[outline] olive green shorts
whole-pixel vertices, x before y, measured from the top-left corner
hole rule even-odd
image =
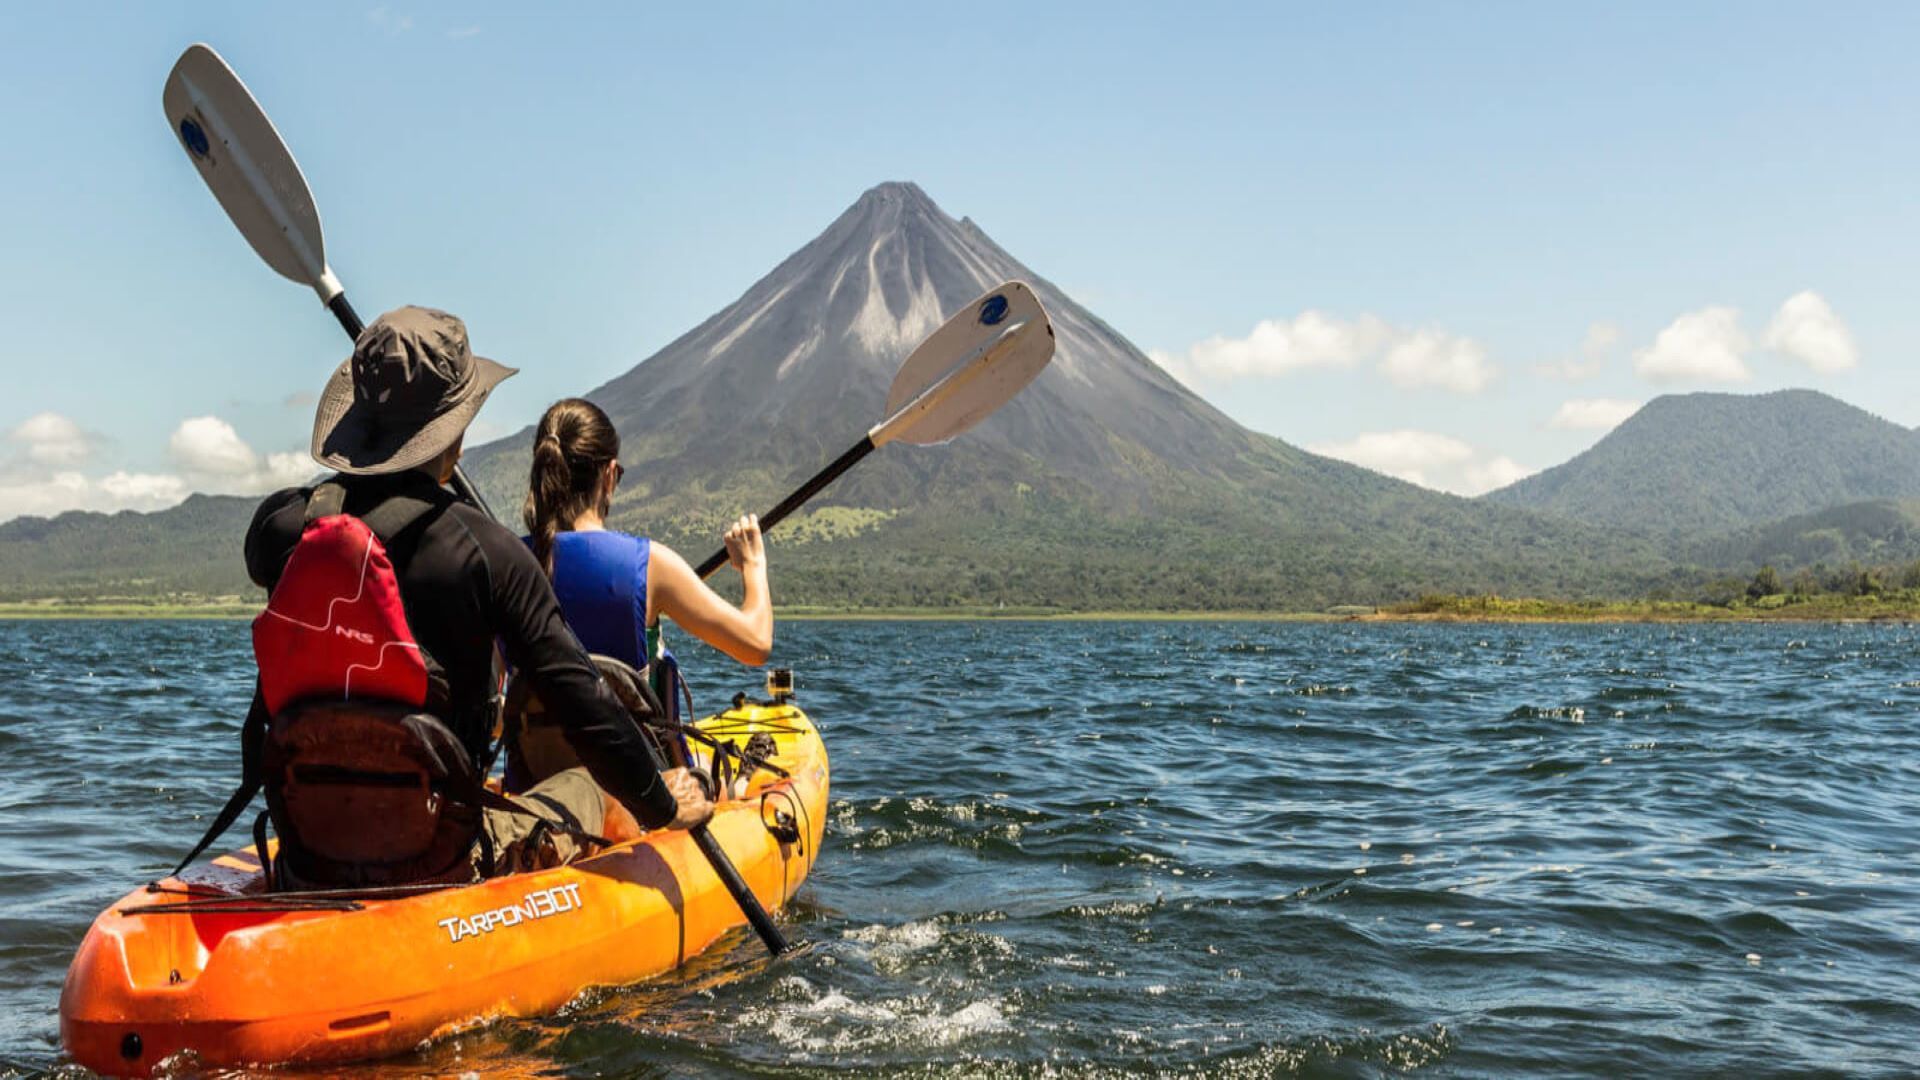
[[[486,809],[482,823],[486,845],[492,849],[493,876],[563,865],[591,851],[592,844],[581,842],[576,833],[600,835],[603,830],[606,795],[582,766],[558,772],[522,794],[511,796],[512,801],[532,811],[532,815],[497,809]],[[484,854],[476,851],[476,866],[484,866]]]

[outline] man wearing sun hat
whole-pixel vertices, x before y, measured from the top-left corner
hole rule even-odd
[[[403,526],[383,536],[408,626],[428,660],[428,712],[444,722],[473,761],[485,766],[499,706],[493,655],[497,639],[513,669],[556,714],[585,767],[560,774],[527,794],[518,813],[487,809],[476,865],[486,874],[552,861],[557,836],[601,833],[606,823],[602,790],[646,827],[685,827],[704,821],[713,811],[698,783],[681,769],[662,774],[649,755],[641,734],[563,620],[548,579],[519,537],[444,488],[460,456],[464,432],[494,387],[516,370],[472,353],[463,321],[438,310],[407,306],[381,316],[358,337],[353,355],[332,374],[318,404],[311,445],[314,460],[335,471],[337,510],[372,523],[395,500],[412,500]],[[245,540],[246,561],[252,581],[272,593],[309,519],[316,488],[295,488],[269,495],[260,505]],[[268,722],[259,696],[248,727]],[[544,831],[528,809],[556,823]]]

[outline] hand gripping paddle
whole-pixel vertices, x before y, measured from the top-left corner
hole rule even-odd
[[[889,391],[886,417],[872,427],[863,438],[760,518],[762,531],[769,530],[881,445],[896,441],[925,445],[944,443],[972,428],[1006,403],[1038,376],[1055,354],[1055,337],[1049,318],[1029,285],[1015,280],[996,287],[955,314],[910,354],[896,375]],[[704,579],[728,562],[724,547],[697,566],[696,573]]]

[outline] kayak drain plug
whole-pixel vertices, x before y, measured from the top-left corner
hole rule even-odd
[[[128,1032],[123,1038],[120,1045],[120,1052],[122,1057],[130,1061],[138,1059],[141,1055],[143,1050],[143,1043],[139,1035],[135,1032]]]

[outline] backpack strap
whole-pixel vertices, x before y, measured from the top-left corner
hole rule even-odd
[[[393,538],[408,528],[429,512],[435,509],[435,503],[410,495],[392,495],[368,512],[359,516],[369,529],[385,544],[390,544]],[[320,494],[317,488],[316,497]]]
[[[310,525],[324,517],[337,515],[343,512],[346,493],[344,486],[337,479],[327,481],[314,489],[308,500],[304,518],[305,524]]]
[[[263,772],[259,761],[261,744],[267,734],[265,708],[256,689],[255,700],[242,727],[242,780],[195,846],[175,868],[170,876],[177,876],[234,824],[261,789],[263,781]],[[266,864],[266,853],[263,847],[259,853],[264,868]]]
[[[397,494],[386,498],[365,514],[357,515],[384,544],[435,508],[435,503],[414,496]],[[313,490],[307,502],[304,520],[309,525],[322,518],[345,513],[346,486],[336,477],[323,483]]]

